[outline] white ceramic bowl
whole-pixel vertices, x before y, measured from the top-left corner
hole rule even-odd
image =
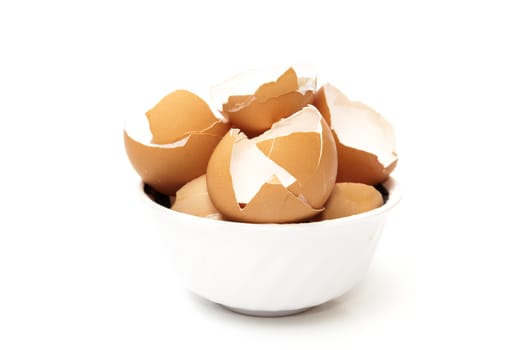
[[[187,287],[196,294],[237,312],[254,315],[273,316],[292,314],[323,303],[340,296],[355,286],[367,271],[388,214],[401,198],[400,185],[392,178],[383,184],[390,196],[381,208],[353,216],[320,222],[289,224],[251,224],[212,220],[175,212],[154,202],[144,191],[143,182],[137,187],[143,200],[151,210],[176,269]]]

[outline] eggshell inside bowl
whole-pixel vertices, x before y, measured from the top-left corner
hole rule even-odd
[[[273,123],[296,112],[307,105],[313,102],[316,85],[316,74],[305,67],[296,67],[287,68],[279,67],[272,69],[252,70],[243,73],[211,88],[211,98],[216,101],[217,107],[227,118],[233,126],[239,128],[246,134],[252,137],[260,134],[270,128]]]
[[[255,138],[249,139],[237,129],[231,129],[218,144],[210,158],[207,168],[207,184],[210,197],[217,209],[229,220],[256,223],[276,223],[297,222],[313,216],[321,211],[334,186],[337,170],[337,154],[334,139],[328,126],[316,108],[312,106],[308,106],[289,117],[281,120],[273,125],[270,130]]]
[[[336,141],[338,153],[338,167],[337,182],[357,182],[371,185],[375,185],[386,180],[397,164],[397,155],[395,151],[395,133],[393,127],[385,118],[372,108],[361,102],[349,100],[340,90],[330,84],[326,84],[317,91],[314,103],[331,127]]]
[[[253,224],[211,220],[173,211],[154,202],[145,192],[144,182],[138,185],[137,191],[145,205],[149,208],[177,272],[188,289],[209,300],[240,312],[256,315],[284,315],[318,305],[342,295],[352,288],[362,279],[370,264],[378,241],[389,213],[401,198],[401,186],[391,177],[383,185],[390,195],[383,206],[367,212],[348,217],[318,222],[290,224]]]
[[[182,186],[186,183],[205,173],[209,158],[217,144],[230,127],[224,120],[217,119],[205,101],[190,91],[184,90],[176,90],[163,98],[153,108],[146,112],[146,116],[135,115],[128,118],[123,132],[126,152],[131,164],[144,182],[149,184],[158,191],[168,195],[173,195]]]
[[[209,158],[217,144],[228,129],[228,125],[221,122],[218,122],[206,132],[191,134],[185,139],[170,145],[159,145],[139,142],[127,133],[126,129],[123,133],[125,147],[129,160],[134,168],[144,181],[150,184],[157,190],[166,194],[175,194],[178,189],[187,182],[205,173]]]

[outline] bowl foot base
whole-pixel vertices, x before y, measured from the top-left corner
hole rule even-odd
[[[303,308],[291,310],[267,311],[253,310],[249,310],[241,308],[237,308],[228,306],[222,304],[218,304],[230,311],[241,314],[250,316],[263,317],[280,317],[293,315],[304,312],[316,306],[313,306]]]

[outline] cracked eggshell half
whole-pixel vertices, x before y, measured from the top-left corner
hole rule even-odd
[[[381,193],[373,186],[360,183],[336,183],[329,199],[326,203],[324,212],[322,212],[321,217],[322,220],[334,219],[336,218],[345,217],[369,211],[379,207],[383,205],[383,198]]]
[[[317,109],[310,105],[286,119],[282,119],[272,125],[272,130],[252,139],[260,150],[267,157],[290,173],[297,180],[287,188],[296,195],[302,198],[314,208],[322,208],[328,197],[336,181],[337,167],[338,162],[336,144],[330,128]]]
[[[177,192],[173,203],[171,209],[179,212],[201,217],[221,220],[222,216],[214,206],[209,196],[207,188],[206,175],[204,174],[197,178],[190,181],[180,188]]]
[[[336,141],[338,153],[338,169],[337,182],[357,182],[372,185],[380,184],[387,179],[396,166],[398,158],[395,149],[395,133],[391,124],[381,115],[370,107],[363,103],[349,100],[340,90],[329,84],[325,84],[316,93],[314,103],[331,127]]]
[[[248,136],[256,136],[269,129],[273,123],[294,113],[313,101],[316,88],[316,75],[313,69],[307,65],[284,68],[280,67],[269,69],[251,70],[240,74],[211,88],[211,96],[216,106],[234,127],[240,128]]]
[[[215,147],[229,128],[228,124],[216,118],[206,103],[194,94],[184,90],[177,90],[163,99],[158,105],[148,112],[150,117],[141,116],[130,118],[125,125],[124,136],[125,149],[132,165],[144,182],[163,194],[172,195],[183,185],[193,179],[205,173],[208,161]],[[204,105],[209,109],[209,115],[204,115]],[[158,144],[153,141],[171,141],[164,144]]]
[[[316,108],[309,106],[275,124],[267,132],[256,138],[250,139],[238,129],[231,129],[217,146],[210,159],[207,170],[207,184],[210,197],[216,208],[229,220],[256,223],[278,223],[297,222],[310,218],[323,210],[323,205],[329,197],[335,183],[337,164],[336,148],[329,128]]]

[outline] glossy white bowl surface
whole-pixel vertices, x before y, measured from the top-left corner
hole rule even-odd
[[[145,194],[142,182],[138,187],[142,199],[150,209],[157,223],[164,243],[178,273],[187,287],[196,294],[239,312],[258,315],[283,315],[313,307],[340,296],[355,286],[365,274],[369,266],[389,212],[401,199],[400,185],[392,178],[383,184],[390,194],[384,206],[368,212],[348,217],[319,222],[292,224],[247,224],[201,218],[173,211],[154,202]]]

